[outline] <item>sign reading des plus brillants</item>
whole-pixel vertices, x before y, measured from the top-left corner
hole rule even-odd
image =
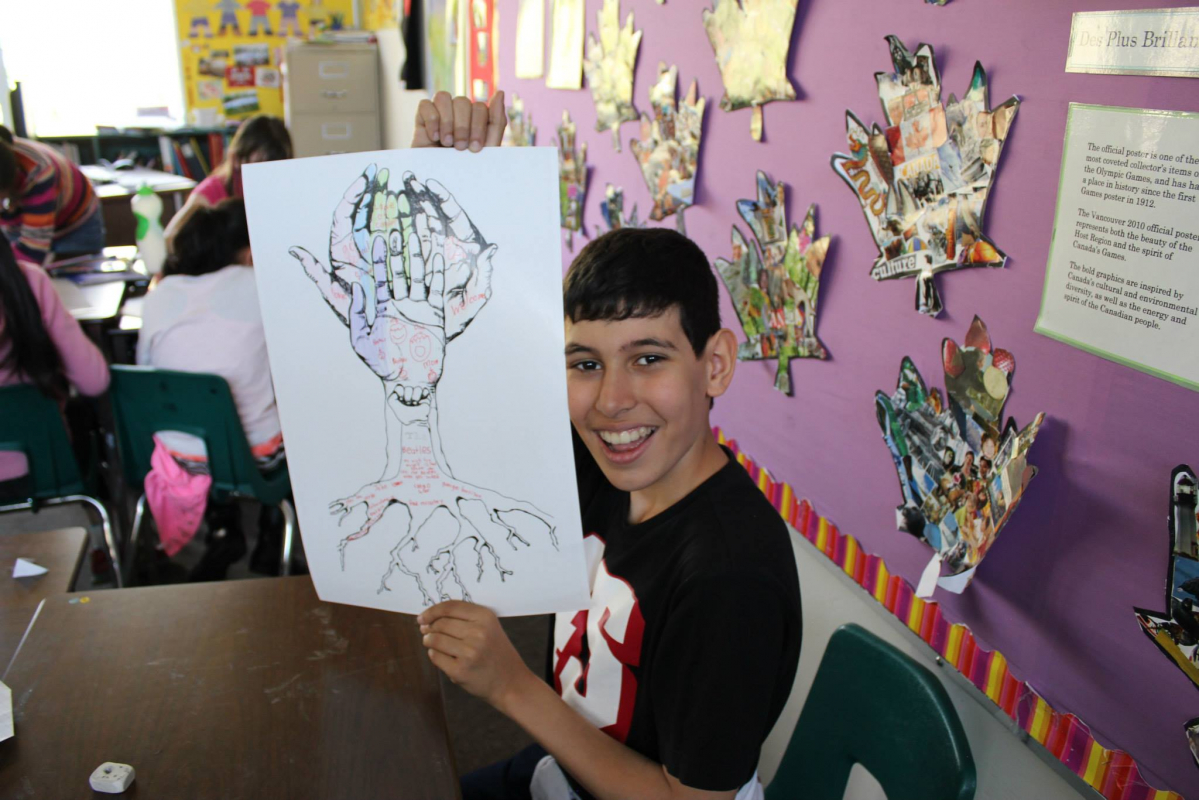
[[[1066,72],[1193,77],[1199,78],[1199,8],[1179,8],[1137,11],[1079,12],[1073,15]]]

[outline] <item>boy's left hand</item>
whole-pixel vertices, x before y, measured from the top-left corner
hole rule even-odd
[[[451,599],[428,608],[416,618],[423,636],[422,641],[433,664],[443,671],[451,681],[496,707],[500,707],[525,679],[534,677],[508,638],[494,613],[486,607]]]

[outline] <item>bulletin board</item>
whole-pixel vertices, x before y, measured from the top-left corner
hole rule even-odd
[[[351,27],[355,0],[175,0],[176,22],[187,111],[208,110],[227,119],[243,119],[258,112],[283,117],[282,58],[288,38],[306,38],[315,30]],[[215,124],[217,119],[194,120],[205,125]]]
[[[693,206],[686,211],[686,231],[712,260],[730,258],[732,226],[748,232],[735,203],[755,196],[757,170],[787,184],[787,220],[799,224],[815,202],[816,234],[832,236],[821,279],[818,334],[830,358],[791,360],[792,397],[775,390],[775,361],[740,361],[731,390],[714,404],[713,421],[759,463],[914,586],[930,556],[930,545],[896,529],[896,470],[879,433],[874,392],[892,390],[905,355],[932,385],[942,385],[941,340],[963,341],[975,314],[983,318],[995,345],[1015,354],[1017,365],[1005,411],[1023,424],[1047,412],[1030,460],[1040,468],[1015,515],[963,594],[936,593],[945,616],[968,626],[983,648],[1003,652],[1012,673],[1035,688],[1058,712],[1077,714],[1103,746],[1129,752],[1149,785],[1199,799],[1199,774],[1183,735],[1184,723],[1199,715],[1199,691],[1142,634],[1131,609],[1160,607],[1166,577],[1168,482],[1174,465],[1199,462],[1199,393],[1035,334],[1053,226],[1069,102],[1199,112],[1199,79],[1065,73],[1072,11],[1162,7],[1160,0],[1004,0],[952,0],[942,7],[915,0],[800,0],[786,68],[798,98],[765,105],[763,142],[750,138],[752,109],[720,110],[724,87],[700,14],[713,0],[622,0],[620,22],[630,11],[643,34],[634,72],[633,104],[649,112],[649,91],[659,79],[659,62],[677,66],[680,98],[694,78],[707,102]],[[964,269],[937,278],[946,311],[934,319],[914,312],[912,281],[874,281],[868,273],[878,254],[857,199],[829,164],[832,154],[846,151],[846,109],[852,109],[868,124],[883,118],[874,72],[892,72],[889,33],[914,50],[921,41],[934,46],[945,96],[967,92],[976,59],[986,68],[993,107],[1018,94],[1021,108],[1007,138],[986,210],[986,232],[1008,255],[1004,269]],[[628,141],[641,135],[638,122],[624,122],[619,153],[608,130],[595,131],[596,109],[590,91],[548,90],[543,80],[513,77],[518,0],[499,0],[500,88],[519,95],[539,145],[552,145],[564,110],[571,114],[590,169],[582,233],[573,235],[574,251],[606,229],[600,209],[607,183],[622,189],[625,214],[636,204],[643,222],[654,205]],[[732,302],[722,286],[722,318],[744,341]],[[594,33],[601,0],[586,0],[587,32]],[[572,259],[564,234],[563,264]]]

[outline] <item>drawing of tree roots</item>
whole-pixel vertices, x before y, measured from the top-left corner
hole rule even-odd
[[[390,190],[388,171],[371,166],[350,185],[334,210],[327,265],[300,246],[289,249],[347,330],[354,353],[380,380],[384,389],[387,460],[383,475],[351,495],[328,504],[341,523],[359,506],[367,517],[357,530],[339,540],[338,551],[343,572],[347,545],[368,535],[393,506],[402,506],[409,516],[405,532],[391,552],[377,592],[390,591],[389,581],[397,570],[414,581],[425,605],[451,598],[447,582],[451,580],[463,600],[472,600],[459,563],[459,548],[468,544],[473,552],[476,584],[492,569],[503,582],[514,571],[504,566],[490,535],[491,528],[501,530],[512,550],[532,546],[519,525],[534,520],[546,528],[555,550],[559,547],[552,518],[531,504],[457,479],[450,470],[440,442],[437,411],[437,386],[443,373],[446,345],[462,334],[491,297],[491,278],[497,246],[487,242],[449,191],[435,179],[422,183],[411,173],[404,173],[399,190]],[[401,559],[402,554],[421,552],[422,536],[439,510],[452,522],[453,540],[433,550],[418,570]]]

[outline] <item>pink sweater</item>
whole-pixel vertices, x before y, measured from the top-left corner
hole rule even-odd
[[[80,393],[90,396],[102,394],[109,385],[109,370],[104,358],[97,346],[85,335],[79,324],[66,309],[57,294],[49,277],[40,267],[24,262],[18,262],[28,281],[40,309],[43,323],[50,337],[58,349],[66,378]],[[25,455],[17,453],[0,451],[0,480],[7,480],[25,474],[28,470]],[[0,363],[6,358],[11,348],[10,334],[3,318],[0,314]],[[29,382],[8,366],[0,366],[0,386]]]

